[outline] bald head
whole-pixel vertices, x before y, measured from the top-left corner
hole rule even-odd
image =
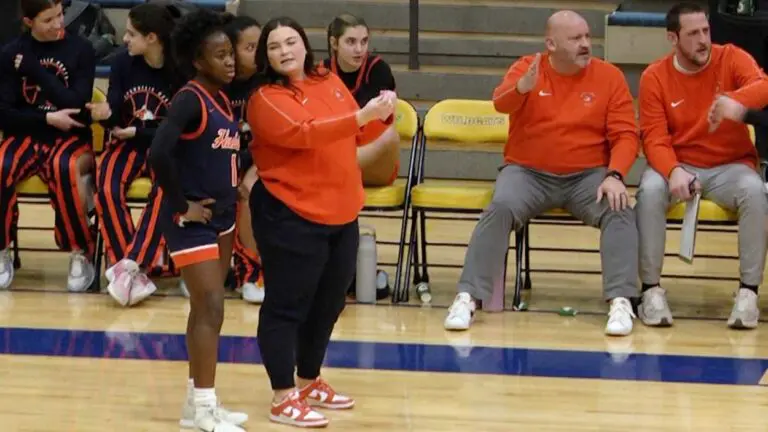
[[[591,41],[589,27],[585,19],[576,12],[569,10],[563,10],[554,13],[547,19],[545,34],[545,41],[551,60],[556,67],[564,72],[576,71],[587,66],[591,57]]]
[[[574,27],[579,27],[588,28],[587,22],[582,16],[575,12],[570,10],[563,10],[554,13],[547,19],[545,34],[548,38],[558,33],[562,33],[568,29]]]

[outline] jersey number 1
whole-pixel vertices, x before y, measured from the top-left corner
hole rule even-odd
[[[231,156],[231,173],[232,187],[237,187],[239,182],[238,181],[238,154],[234,152]]]

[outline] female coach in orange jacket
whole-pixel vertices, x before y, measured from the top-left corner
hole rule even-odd
[[[320,370],[334,325],[345,304],[345,293],[354,277],[359,236],[357,219],[364,202],[364,191],[356,149],[380,135],[392,122],[396,99],[394,92],[384,91],[361,108],[338,76],[315,64],[305,32],[294,20],[284,17],[271,20],[263,28],[256,54],[258,84],[249,100],[246,116],[253,135],[251,150],[260,178],[251,190],[250,201],[253,229],[262,257],[266,290],[258,327],[258,343],[274,394],[270,415],[272,421],[299,426],[324,426],[329,421],[309,405],[333,409],[352,408],[355,400],[335,392],[320,376]],[[298,383],[293,382],[296,371]]]

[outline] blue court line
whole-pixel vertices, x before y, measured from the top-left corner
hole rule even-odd
[[[345,341],[331,341],[325,363],[327,367],[418,372],[433,372],[562,378],[607,379],[616,380],[739,385],[757,385],[768,366],[768,360],[699,356],[631,354],[618,361],[607,352],[518,348],[474,347],[464,358],[450,345]],[[156,333],[110,333],[101,331],[19,328],[0,328],[0,354],[66,357],[184,361],[187,357],[184,335]],[[223,363],[260,364],[261,358],[255,337],[222,336],[220,340],[219,361]]]

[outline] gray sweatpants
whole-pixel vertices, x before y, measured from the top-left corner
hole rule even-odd
[[[766,252],[766,238],[765,225],[768,206],[764,184],[760,176],[755,170],[744,164],[729,164],[707,169],[684,165],[685,170],[698,175],[702,188],[702,198],[710,200],[722,207],[738,212],[738,243],[740,262],[741,282],[750,285],[759,285],[762,281]],[[643,173],[640,186],[636,195],[637,203],[635,207],[640,238],[640,279],[643,284],[655,285],[660,282],[665,251],[666,237],[666,214],[668,209],[674,202],[669,192],[667,180],[649,166]]]
[[[511,231],[520,229],[532,218],[552,208],[564,208],[587,225],[601,228],[600,248],[605,301],[620,297],[630,298],[637,295],[638,263],[638,239],[634,211],[630,208],[617,212],[611,210],[606,199],[596,202],[598,188],[606,176],[606,168],[598,168],[568,175],[556,175],[537,171],[516,165],[507,165],[502,169],[497,178],[492,202],[482,215],[471,237],[458,287],[458,292],[467,292],[474,298],[489,302],[494,287],[504,283],[504,262]]]

